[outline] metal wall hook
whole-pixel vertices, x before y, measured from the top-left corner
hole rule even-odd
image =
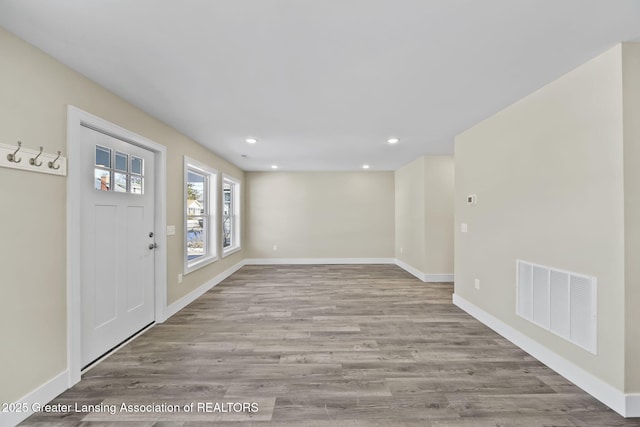
[[[58,170],[60,167],[60,165],[54,166],[57,161],[60,157],[61,155],[61,151],[58,151],[57,154],[58,154],[56,158],[52,161],[48,162],[48,167],[51,169]]]
[[[7,155],[7,159],[11,162],[16,163],[20,163],[22,159],[23,158],[17,158],[16,156],[19,151],[20,151],[21,147],[21,141],[18,141],[18,147],[15,151],[14,153],[11,153]]]
[[[38,162],[37,161],[39,157],[43,154],[43,148],[41,145],[40,150],[40,151],[36,157],[30,159],[30,164],[34,166],[38,167],[42,165],[42,161]]]

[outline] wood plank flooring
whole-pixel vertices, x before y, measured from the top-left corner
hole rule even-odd
[[[451,304],[452,283],[422,283],[401,269],[390,265],[297,265],[293,266],[246,266],[165,323],[154,327],[85,374],[82,381],[50,403],[62,405],[103,405],[90,412],[36,413],[22,424],[27,425],[69,425],[202,426],[400,426],[640,426],[640,419],[624,419]],[[180,405],[178,411],[121,412],[122,403],[135,405]],[[257,403],[258,411],[241,410],[222,412],[226,403]],[[193,403],[197,406],[190,412],[181,409]]]

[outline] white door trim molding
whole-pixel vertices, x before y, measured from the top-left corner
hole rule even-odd
[[[89,113],[70,105],[67,108],[67,153],[70,162],[79,161],[81,141],[80,132],[82,125],[110,134],[151,151],[155,153],[156,186],[155,209],[155,235],[158,248],[155,252],[155,322],[160,323],[165,320],[167,294],[166,205],[166,147]],[[81,371],[81,279],[81,231],[79,226],[81,219],[81,187],[83,178],[72,162],[68,170],[67,189],[67,350],[68,386],[70,387],[80,381]]]

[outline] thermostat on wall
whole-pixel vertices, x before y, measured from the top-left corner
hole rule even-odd
[[[467,196],[467,204],[470,205],[476,205],[477,203],[477,198],[476,194],[472,194]]]

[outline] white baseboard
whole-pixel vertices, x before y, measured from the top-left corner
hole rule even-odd
[[[400,260],[396,259],[395,258],[394,263],[398,266],[416,277],[423,282],[454,282],[454,274],[428,274],[421,271]]]
[[[14,426],[21,422],[34,413],[34,406],[41,406],[46,404],[63,392],[68,388],[68,371],[65,370],[50,380],[18,400],[13,404],[18,404],[26,406],[27,412],[0,412],[0,426]]]
[[[454,280],[454,275],[452,274],[425,274],[425,282],[453,282]]]
[[[392,258],[256,258],[254,259],[245,259],[245,265],[277,265],[300,264],[325,264],[329,265],[334,264],[394,264],[395,260]]]
[[[173,303],[167,306],[165,312],[165,320],[167,320],[174,315],[208,291],[241,268],[245,265],[245,261],[243,260],[221,273]]]
[[[397,259],[391,258],[255,258],[253,259],[245,259],[245,265],[282,265],[293,264],[299,265],[301,264],[312,265],[351,264],[394,264],[409,272],[419,279],[424,282],[454,282],[454,274],[426,274]]]
[[[640,417],[640,394],[626,394],[625,409],[626,409],[625,414],[626,417]]]
[[[609,407],[624,417],[635,417],[640,416],[640,394],[627,394],[596,377],[532,339],[456,294],[453,294],[453,304],[457,306],[517,346]]]
[[[400,260],[396,259],[395,262],[396,265],[413,275],[420,280],[424,282],[426,282],[426,277],[425,273],[424,273],[419,270]]]

